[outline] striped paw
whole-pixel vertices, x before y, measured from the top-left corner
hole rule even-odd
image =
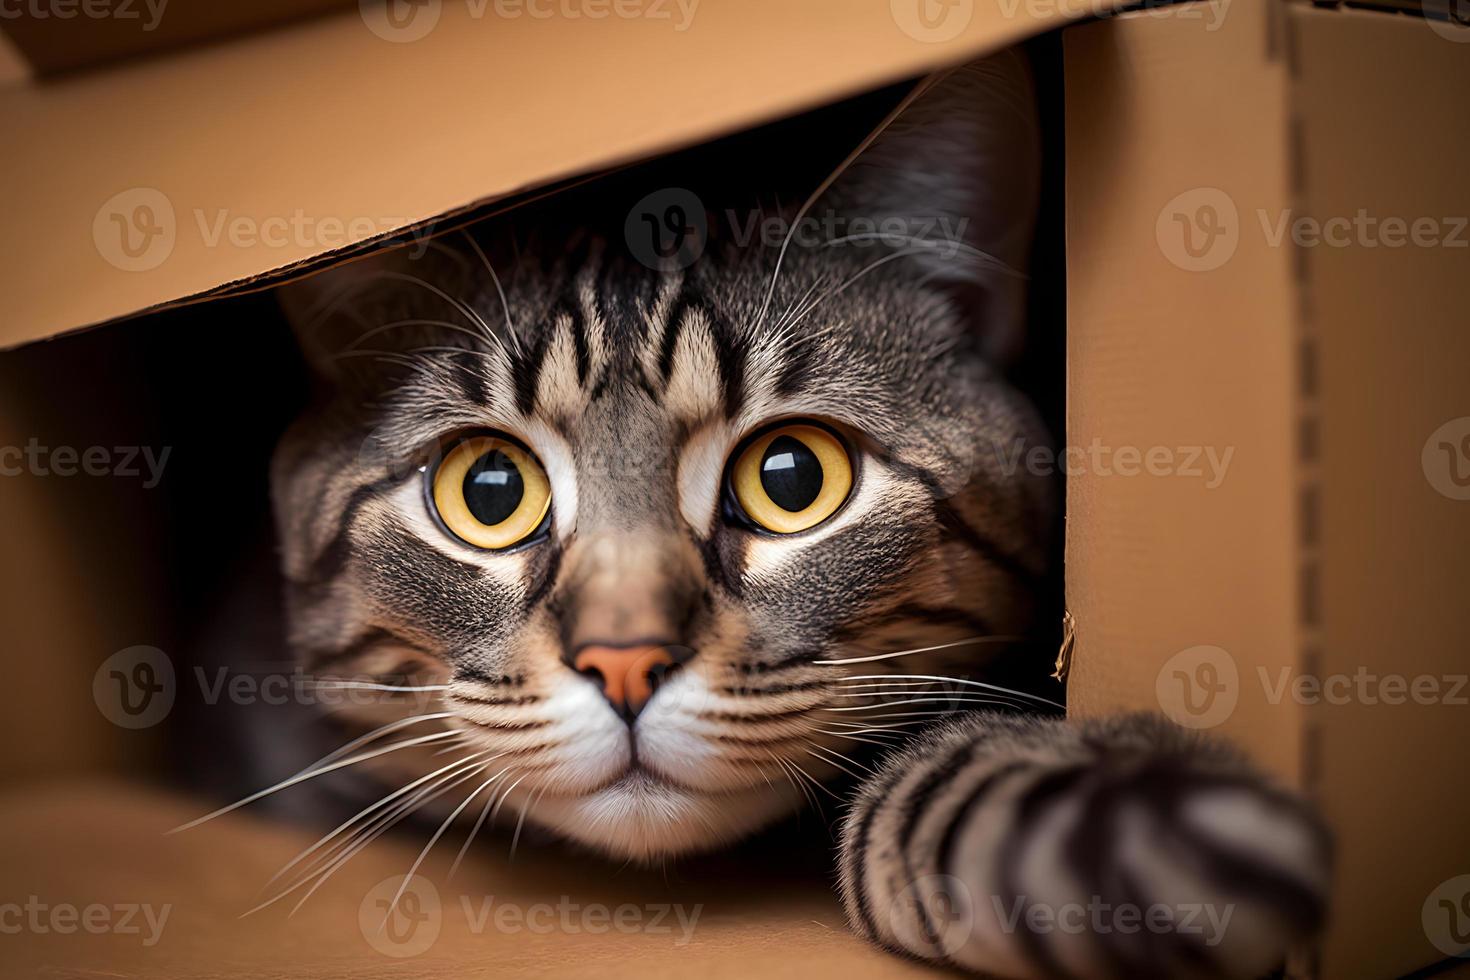
[[[1314,933],[1324,920],[1331,850],[1325,829],[1307,805],[1261,778],[1233,749],[1145,714],[1072,724],[1058,720],[976,714],[937,727],[916,743],[886,760],[877,777],[862,787],[842,829],[840,880],[844,902],[855,931],[881,945],[919,957],[1005,978],[1256,977],[1279,965],[1292,946]]]

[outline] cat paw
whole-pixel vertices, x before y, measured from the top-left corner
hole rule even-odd
[[[856,802],[843,830],[843,897],[856,930],[876,942],[911,955],[1005,978],[1249,978],[1279,966],[1291,948],[1320,929],[1325,916],[1332,855],[1328,835],[1314,811],[1258,774],[1230,747],[1179,729],[1156,716],[1133,716],[1083,723],[979,715],[945,727],[888,762]]]

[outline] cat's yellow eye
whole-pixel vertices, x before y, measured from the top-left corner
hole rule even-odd
[[[777,427],[755,437],[739,454],[730,472],[730,486],[736,501],[748,519],[765,530],[781,534],[795,533],[815,526],[834,514],[849,496],[853,482],[853,464],[847,448],[835,434],[814,424],[795,423]]]
[[[523,542],[541,527],[550,507],[550,484],[543,468],[529,452],[505,438],[489,435],[464,439],[455,445],[433,472],[431,494],[433,505],[445,527],[464,541],[481,549],[502,550]]]

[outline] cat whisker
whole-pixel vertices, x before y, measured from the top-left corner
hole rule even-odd
[[[803,751],[815,758],[837,768],[855,779],[861,780],[863,777],[853,772],[840,762],[833,761],[830,757],[834,756],[870,774],[874,774],[872,769],[857,762],[844,754],[817,745],[808,741],[808,748]]]
[[[405,875],[398,890],[388,904],[380,930],[384,928],[396,908],[397,903],[420,867],[434,846],[450,826],[481,791],[493,782],[496,777],[493,777],[474,789],[448,816],[429,839]],[[475,771],[481,773],[486,766],[480,766]]]
[[[309,896],[345,863],[398,822],[422,805],[474,773],[473,767],[468,774],[458,777],[454,774],[443,775],[435,782],[422,788],[418,792],[386,809],[315,859],[312,865],[304,870],[284,889],[242,914],[242,918],[263,910],[310,883],[315,882],[293,909],[292,914],[301,907]]]
[[[840,719],[822,719],[822,724],[841,726],[856,730],[856,733],[861,734],[865,732],[888,732],[899,735],[906,734],[900,730],[904,727],[903,723],[895,723],[887,725],[874,725],[867,722],[851,722]]]
[[[417,686],[384,684],[382,683],[327,679],[313,680],[312,686],[319,689],[336,689],[367,690],[391,692],[432,692],[445,691],[449,689],[449,685],[425,685]]]
[[[509,854],[509,861],[513,864],[516,854],[521,834],[527,813],[546,791],[548,787],[543,786],[535,795],[527,800],[521,808],[513,834]]]
[[[327,763],[350,753],[359,747],[370,742],[379,736],[420,722],[437,720],[453,716],[454,712],[444,711],[411,716],[388,723],[349,742],[324,756],[308,767],[303,772]]]
[[[879,661],[968,645],[995,643],[1035,642],[1029,637],[990,635],[972,637],[935,645],[866,656],[831,660],[812,660],[811,664],[830,665],[841,665]]]
[[[885,748],[891,747],[894,743],[893,741],[881,741],[869,738],[861,738],[858,734],[833,731],[826,729],[810,729],[815,733],[831,737],[835,737]],[[887,738],[895,739],[900,736],[888,735]]]
[[[412,815],[416,810],[473,777],[485,767],[477,767],[434,788],[426,795],[412,801],[390,816],[380,820],[377,827],[361,837],[360,842],[344,853],[329,867],[323,869],[315,875],[316,879],[293,907],[288,917],[299,911],[316,891],[353,857],[360,853],[404,819]],[[311,880],[312,875],[307,875],[293,889]]]
[[[465,318],[479,327],[486,337],[497,346],[508,361],[512,360],[510,353],[503,343],[482,317],[467,304],[422,278],[404,273],[385,271],[377,274],[378,277],[405,282],[423,287],[455,307]]]
[[[766,753],[782,772],[789,783],[800,792],[804,799],[816,809],[820,810],[819,802],[812,793],[809,787],[803,782],[799,781],[785,760],[773,752],[767,751]]]
[[[824,241],[822,248],[854,242],[881,241],[887,242],[896,240],[918,249],[930,249],[949,248],[979,260],[988,267],[1017,278],[1027,278],[1026,274],[990,253],[958,239],[936,239],[890,232],[869,232],[852,234]]]
[[[456,731],[444,731],[421,736],[324,766],[308,769],[226,806],[167,831],[169,835],[191,829],[217,817],[233,811],[289,787],[332,771],[354,765],[406,748],[452,737],[459,738],[464,734]]]
[[[935,703],[956,704],[963,703],[988,704],[1009,707],[1024,707],[1013,702],[994,697],[948,697],[917,698],[906,700],[882,702],[870,705],[860,705],[825,708],[821,710],[844,712],[862,711],[883,708],[898,707],[913,704]]]
[[[449,871],[450,879],[456,873],[468,850],[488,817],[495,795],[493,791],[487,796],[478,818],[463,843]],[[513,767],[507,766],[497,773],[480,788],[477,793],[505,775]]]
[[[493,282],[501,303],[506,323],[507,331],[518,354],[523,353],[515,326],[512,321],[506,294],[502,286],[501,281],[480,245],[467,230],[461,229],[461,234],[478,256]]]
[[[521,775],[502,790],[496,803],[490,814],[490,820],[493,823],[511,793],[531,772],[526,772]]]
[[[389,804],[394,800],[412,791],[417,787],[456,768],[477,757],[479,753],[467,757],[463,757],[448,765],[417,779],[364,808],[301,852],[272,876],[267,882],[265,888],[274,883],[300,862],[328,842],[369,814]]]
[[[776,290],[785,257],[796,232],[805,216],[821,197],[886,130],[923,94],[936,84],[942,76],[934,75],[919,82],[839,164],[818,186],[799,208],[792,220],[777,256],[768,290],[754,321],[755,326],[763,323]]]
[[[415,370],[421,367],[421,363],[403,354],[396,352],[365,349],[358,350],[345,350],[333,355],[330,360],[334,361],[360,357],[372,357],[378,360]]]
[[[974,680],[937,675],[926,675],[904,674],[899,676],[903,678],[927,681],[937,681],[957,684],[967,687],[973,687],[1042,703],[1065,711],[1065,705],[1038,695],[1002,686]],[[866,680],[891,680],[896,675],[851,675],[843,679],[847,681]]]
[[[894,725],[910,725],[918,723],[920,719],[932,717],[940,717],[953,714],[953,711],[933,710],[918,710],[866,716],[864,722],[870,722],[877,719],[894,718],[914,719],[914,721],[895,722]],[[876,709],[888,706],[886,705],[873,705],[869,707]],[[820,710],[853,710],[849,708],[840,709],[824,708]]]
[[[862,268],[833,289],[827,291],[811,303],[805,312],[788,326],[787,333],[793,333],[795,329],[814,310],[829,298],[839,295],[858,281],[879,268],[889,263],[925,251],[921,248],[910,247],[896,250],[878,258]],[[809,334],[802,338],[804,342],[833,332],[829,329]]]
[[[483,339],[479,333],[458,324],[436,319],[414,318],[398,320],[379,325],[361,334],[338,353],[344,353],[358,349],[362,343],[373,337],[393,329],[416,326],[429,327],[446,330],[467,336],[478,342]]]

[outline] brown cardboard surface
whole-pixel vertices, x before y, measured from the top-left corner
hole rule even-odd
[[[19,52],[4,34],[0,32],[0,86],[6,86],[20,83],[29,77],[29,69]]]
[[[89,67],[120,59],[139,56],[273,26],[311,15],[352,6],[354,0],[253,0],[249,3],[230,4],[209,0],[120,0],[110,3],[95,3],[92,8],[104,16],[89,15],[83,4],[15,5],[0,26],[23,55],[37,76]]]
[[[1317,583],[1317,618],[1305,624],[1309,671],[1325,676],[1429,678],[1449,700],[1421,704],[1384,686],[1379,698],[1337,697],[1306,707],[1317,738],[1315,790],[1342,840],[1339,899],[1355,927],[1337,932],[1327,950],[1327,976],[1381,977],[1401,974],[1439,958],[1421,923],[1424,901],[1442,880],[1470,871],[1467,790],[1454,754],[1470,741],[1470,690],[1452,688],[1466,673],[1465,590],[1470,578],[1470,502],[1445,496],[1432,481],[1421,452],[1439,427],[1470,415],[1470,333],[1466,330],[1470,306],[1470,187],[1463,177],[1468,138],[1462,104],[1437,94],[1470,90],[1470,51],[1437,35],[1418,20],[1293,6],[1290,27],[1296,66],[1294,93],[1300,137],[1300,213],[1323,223],[1336,217],[1432,221],[1461,244],[1419,247],[1366,231],[1362,246],[1302,248],[1305,335],[1315,350],[1316,382],[1306,397],[1303,416],[1319,431],[1317,455],[1303,462],[1317,486],[1317,535],[1302,545],[1302,561]],[[1438,446],[1431,446],[1432,464],[1443,465]]]
[[[294,915],[288,915],[295,898],[242,919],[261,899],[260,886],[317,836],[236,814],[171,837],[165,831],[200,814],[200,804],[122,784],[101,782],[63,784],[0,797],[0,865],[6,869],[6,901],[44,903],[43,923],[53,907],[128,904],[170,909],[155,943],[145,947],[146,918],[136,917],[142,933],[36,930],[5,937],[6,976],[139,976],[167,980],[212,976],[404,978],[604,977],[610,980],[709,977],[715,980],[933,977],[933,970],[866,945],[847,929],[830,882],[785,872],[780,861],[745,860],[738,875],[665,875],[656,869],[588,879],[579,857],[522,848],[510,873],[507,835],[482,841],[451,880],[457,838],[443,840],[421,872],[436,884],[437,915],[426,897],[401,929],[379,941],[375,900],[392,898],[382,884],[412,867],[423,838],[410,834],[377,842],[348,863]],[[678,904],[692,926],[688,941],[674,911],[654,923],[655,907]],[[632,904],[622,921],[648,928],[617,928],[611,914]],[[587,912],[594,907],[609,911],[607,922]],[[517,910],[495,923],[500,908]]]
[[[1156,680],[1172,657],[1201,645],[1227,650],[1241,673],[1294,656],[1296,631],[1292,420],[1294,392],[1294,306],[1289,253],[1245,237],[1227,263],[1205,274],[1180,268],[1159,243],[1160,213],[1197,206],[1198,188],[1218,188],[1236,200],[1276,209],[1289,201],[1284,66],[1266,52],[1266,6],[1235,5],[1218,31],[1206,31],[1203,22],[1147,16],[1081,26],[1065,34],[1067,88],[1068,446],[1170,448],[1183,471],[1194,448],[1234,453],[1218,487],[1190,476],[1123,476],[1088,465],[1068,478],[1067,601],[1078,631],[1069,696],[1072,709],[1084,715],[1118,708],[1159,709]],[[1257,697],[1242,697],[1225,728],[1282,776],[1296,779],[1300,765],[1300,720]]]
[[[669,3],[670,19],[501,17],[484,4],[430,3],[434,27],[416,41],[387,41],[369,27],[398,38],[409,36],[355,12],[232,42],[51,83],[0,89],[0,123],[8,137],[0,175],[7,221],[0,231],[0,262],[11,285],[0,347],[131,314],[273,272],[514,192],[688,144],[992,50],[1068,20],[1069,10],[1098,10],[1093,0],[958,8],[958,33],[930,33],[894,14],[905,5],[843,0],[701,0],[687,24]],[[238,219],[247,233],[229,232]]]
[[[1078,626],[1069,703],[1076,713],[1159,707],[1185,723],[1226,733],[1320,801],[1339,838],[1334,920],[1317,959],[1302,958],[1293,976],[1386,978],[1426,967],[1444,955],[1429,942],[1435,887],[1470,868],[1466,788],[1445,759],[1470,738],[1470,717],[1455,678],[1464,679],[1463,598],[1470,513],[1447,474],[1432,435],[1470,414],[1464,378],[1470,247],[1389,247],[1355,231],[1343,245],[1291,238],[1297,220],[1432,218],[1439,233],[1464,239],[1470,196],[1456,168],[1468,141],[1453,93],[1470,81],[1466,50],[1418,19],[1292,3],[1266,10],[1236,7],[1209,40],[1186,21],[1132,16],[1068,31],[1069,444],[1233,446],[1235,459],[1217,490],[1168,476],[1074,473],[1069,480],[1067,602]],[[1431,679],[1442,698],[1437,704],[1389,703],[1393,687],[1356,688],[1358,675]],[[1181,215],[1198,249],[1185,251]],[[1205,224],[1222,232],[1207,248]]]

